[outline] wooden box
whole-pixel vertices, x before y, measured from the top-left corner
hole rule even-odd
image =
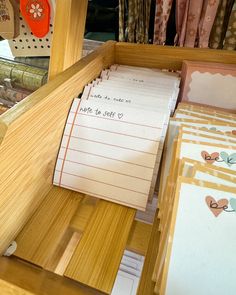
[[[220,62],[236,64],[236,52],[216,50],[192,49],[108,42],[101,47],[59,75],[0,117],[0,254],[2,255],[11,242],[15,239],[36,211],[38,207],[42,205],[48,195],[56,199],[58,194],[62,198],[67,198],[68,192],[51,186],[55,162],[68,112],[70,108],[73,98],[80,94],[84,86],[98,76],[101,70],[115,63],[129,65],[180,70],[184,60]],[[91,294],[94,290],[85,288],[69,279],[58,277],[52,273],[23,264],[15,259],[0,257],[0,294]],[[125,236],[124,243],[126,243],[133,224],[135,210],[130,209],[126,224],[116,224],[122,228],[121,235]],[[111,290],[110,285],[106,287],[107,277],[98,284],[92,282],[87,285],[107,293]],[[145,269],[143,276],[147,275],[144,280],[151,282],[151,270]],[[117,263],[113,266],[114,272],[111,276],[113,281],[117,271]],[[86,285],[86,280],[78,280]],[[150,294],[147,286],[145,294]],[[90,231],[94,230],[91,225]],[[76,199],[79,194],[75,194]]]

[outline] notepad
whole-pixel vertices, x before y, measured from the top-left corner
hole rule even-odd
[[[153,196],[171,110],[176,97],[179,81],[178,77],[159,72],[150,77],[149,73],[135,70],[131,71],[127,70],[119,72],[119,65],[115,71],[110,70],[102,72],[102,75],[110,75],[108,80],[99,79],[86,86],[80,99],[76,98],[73,103],[69,114],[62,139],[55,170],[53,184],[131,207],[141,210],[145,210],[148,200]]]
[[[233,235],[236,224],[235,203],[236,199],[236,189],[231,187],[216,185],[201,181],[184,178],[180,178],[176,192],[175,201],[170,229],[170,234],[171,238],[168,245],[161,294],[171,295],[180,294],[220,294],[224,294],[231,295],[235,294],[235,256],[236,238],[234,234]]]

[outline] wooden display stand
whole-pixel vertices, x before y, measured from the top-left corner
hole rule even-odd
[[[55,29],[50,70],[50,82],[4,114],[0,118],[0,255],[4,252],[12,240],[17,240],[18,248],[13,258],[0,257],[0,294],[99,294],[99,292],[110,293],[112,289],[125,247],[147,256],[138,294],[153,294],[154,284],[151,279],[158,248],[158,218],[156,217],[152,228],[134,220],[135,210],[105,201],[95,200],[77,193],[52,186],[53,171],[66,119],[72,100],[82,92],[84,86],[97,77],[103,69],[115,63],[128,65],[181,70],[182,60],[210,61],[236,64],[236,53],[227,51],[192,49],[108,42],[91,54],[79,61],[81,54],[83,33],[78,34],[79,27],[84,29],[87,1],[69,0],[57,0]],[[70,261],[67,269],[58,269],[59,260],[66,244],[73,239],[77,240],[77,247],[72,257],[66,257]],[[56,272],[64,276],[52,273]]]

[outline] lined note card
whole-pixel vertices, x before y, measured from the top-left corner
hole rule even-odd
[[[168,75],[159,71],[151,73],[146,70],[132,68],[128,69],[120,69],[118,65],[115,69],[103,71],[100,78],[86,86],[81,97],[74,100],[67,121],[58,156],[53,183],[60,186],[138,209],[145,210],[148,199],[152,198],[155,186],[170,114],[177,97],[179,78],[173,75]]]
[[[145,209],[156,160],[156,157],[165,119],[165,115],[154,111],[149,111],[137,109],[134,112],[131,108],[84,100],[75,99],[68,118],[57,162],[54,179],[54,184],[105,199],[113,201],[143,210]]]

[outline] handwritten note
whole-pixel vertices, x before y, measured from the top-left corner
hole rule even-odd
[[[145,209],[155,166],[157,153],[165,119],[165,115],[152,111],[147,111],[138,109],[134,112],[132,108],[124,107],[84,100],[75,99],[68,118],[59,154],[54,177],[54,184],[81,192],[93,195],[105,199],[110,200],[143,210]]]
[[[169,119],[170,113],[177,96],[179,79],[172,76],[168,77],[159,72],[152,76],[149,72],[138,74],[135,68],[133,72],[105,71],[102,75],[110,74],[109,79],[99,79],[85,87],[81,99],[75,99],[69,113],[61,144],[54,175],[54,184],[63,187],[145,211],[148,198],[153,196],[156,181]]]

